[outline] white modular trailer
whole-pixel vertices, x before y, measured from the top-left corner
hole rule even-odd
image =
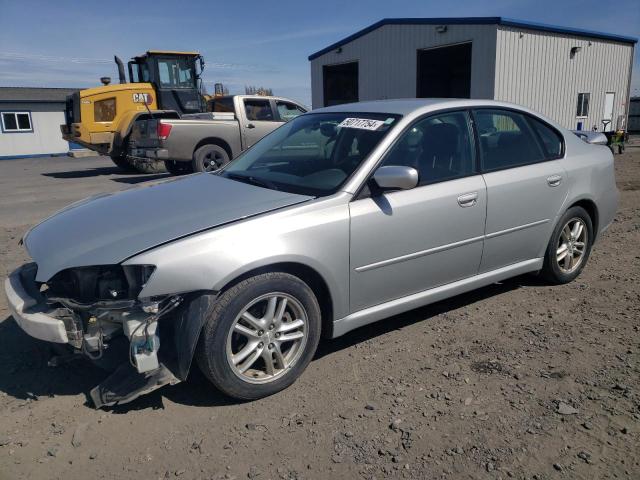
[[[69,143],[61,138],[60,125],[65,123],[65,97],[75,89],[52,88],[0,87],[0,159],[4,159],[65,154],[69,151]]]
[[[496,17],[384,19],[310,56],[313,108],[346,102],[394,98],[429,97],[453,97],[495,99],[524,105],[540,112],[569,128],[611,130],[627,121],[635,38],[611,34],[553,26]]]

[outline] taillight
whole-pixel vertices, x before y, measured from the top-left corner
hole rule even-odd
[[[157,124],[157,135],[160,140],[166,140],[170,134],[173,125],[164,123],[160,120]]]

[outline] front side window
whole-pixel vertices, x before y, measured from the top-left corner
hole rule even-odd
[[[246,116],[248,120],[253,121],[275,121],[269,100],[250,100],[248,99],[244,101],[245,107]]]
[[[419,173],[419,186],[467,176],[474,173],[474,159],[468,115],[466,112],[453,112],[433,116],[420,120],[401,136],[384,161],[382,165],[397,165],[414,167]]]
[[[97,122],[110,122],[115,118],[116,114],[116,98],[110,98],[94,102],[94,120]]]
[[[166,88],[194,88],[195,84],[193,77],[193,66],[191,60],[184,58],[177,58],[173,59],[159,59],[158,64],[159,78],[161,87]]]
[[[576,117],[587,117],[589,113],[589,109],[590,93],[579,93],[578,96],[577,110]]]
[[[276,104],[279,116],[281,120],[286,122],[291,120],[296,117],[307,112],[296,105],[289,102],[280,101],[276,101]]]
[[[484,171],[492,171],[534,163],[545,160],[545,155],[533,132],[523,114],[505,110],[481,109],[474,111],[474,117],[479,138],[482,166]]]
[[[224,177],[268,188],[306,195],[319,196],[334,194],[356,170],[397,122],[399,116],[395,115],[372,113],[351,113],[338,112],[330,113],[309,114],[295,118],[265,137],[218,173]]]
[[[29,112],[2,112],[1,116],[2,124],[2,131],[6,133],[17,132],[29,132],[33,131],[31,116]]]

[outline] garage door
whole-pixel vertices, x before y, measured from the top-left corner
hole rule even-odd
[[[472,42],[448,46],[418,50],[417,55],[417,98],[470,98]]]
[[[357,102],[359,98],[358,89],[358,62],[350,62],[336,65],[325,65],[323,68],[324,102],[324,106],[330,106],[353,102]]]

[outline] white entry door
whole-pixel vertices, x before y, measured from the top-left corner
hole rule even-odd
[[[605,125],[603,122],[604,127],[604,131],[611,131],[616,127],[613,124],[613,114],[615,94],[614,92],[607,92],[605,95],[603,114],[602,119],[610,121]]]

